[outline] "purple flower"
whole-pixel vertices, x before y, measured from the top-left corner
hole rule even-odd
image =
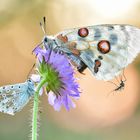
[[[74,76],[74,70],[67,57],[63,54],[57,51],[57,52],[48,48],[49,49],[44,49],[40,47],[36,47],[34,51],[34,52],[36,55],[38,60],[37,65],[38,63],[37,68],[39,75],[34,75],[33,74],[32,79],[37,82],[41,81],[42,77],[46,79],[46,85],[44,85],[44,87],[48,95],[48,98],[49,104],[53,106],[55,110],[59,111],[60,110],[62,105],[68,110],[70,110],[71,106],[73,109],[75,106],[75,105],[72,100],[72,98],[77,99],[80,97],[79,85],[78,84],[76,81],[76,79]]]

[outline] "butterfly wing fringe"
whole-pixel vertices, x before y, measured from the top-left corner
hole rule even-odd
[[[140,52],[140,29],[136,27],[130,26],[126,26],[126,32],[128,35],[128,55],[127,59],[128,57],[127,64],[126,65],[130,64],[136,57]]]

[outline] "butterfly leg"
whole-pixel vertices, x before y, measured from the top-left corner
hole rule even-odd
[[[31,73],[35,66],[35,63],[34,63],[31,68],[27,76],[27,78],[28,80]]]

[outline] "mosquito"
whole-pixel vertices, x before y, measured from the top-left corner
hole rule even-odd
[[[113,92],[122,91],[125,87],[125,82],[127,81],[126,77],[124,73],[124,69],[123,72],[121,76],[120,75],[120,80],[118,80],[117,76],[116,79],[119,84],[118,86],[116,83],[115,83],[111,81],[107,81],[115,85],[117,87],[107,95],[111,95],[109,94]]]

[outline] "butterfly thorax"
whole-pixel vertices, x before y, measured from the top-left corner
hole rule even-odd
[[[62,52],[67,55],[67,56],[70,60],[74,66],[76,66],[79,72],[82,73],[86,68],[87,67],[84,63],[80,58],[78,55],[78,52],[75,51],[75,53],[73,53],[71,48],[73,47],[73,49],[75,44],[69,43],[68,44],[64,38],[63,37],[63,41],[60,39],[56,38],[52,36],[45,36],[43,39],[44,45],[46,48],[47,50],[47,47],[54,49],[53,50]]]

